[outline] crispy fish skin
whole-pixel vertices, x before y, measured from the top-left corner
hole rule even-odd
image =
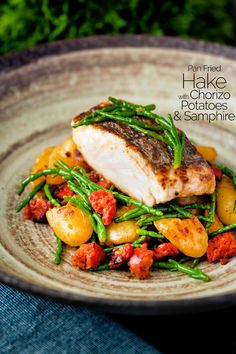
[[[210,194],[214,192],[215,188],[215,177],[212,169],[191,143],[185,135],[184,147],[182,160],[180,168],[176,169],[173,168],[173,154],[172,149],[160,141],[137,131],[126,125],[115,121],[107,121],[101,123],[73,128],[73,138],[78,147],[88,164],[107,179],[111,181],[116,187],[130,196],[151,206],[155,204],[163,203],[171,200],[177,197],[186,197],[196,195]],[[86,116],[96,109],[100,109],[112,103],[109,102],[103,102],[90,110],[79,115],[72,119],[72,125],[77,123]],[[151,124],[156,124],[145,118],[135,117]]]

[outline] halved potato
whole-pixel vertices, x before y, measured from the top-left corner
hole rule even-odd
[[[118,223],[112,222],[107,228],[107,238],[106,243],[108,246],[117,245],[125,243],[131,243],[135,241],[139,236],[137,233],[137,229],[138,229],[137,225],[134,221],[128,220],[130,221],[126,221]]]
[[[208,236],[206,231],[204,227],[201,223],[197,218],[198,217],[193,216],[192,218],[186,219],[171,218],[161,219],[154,222],[154,224],[158,231],[162,233],[167,239],[183,253],[188,256],[196,258],[200,257],[204,255],[207,249],[208,243]]]
[[[73,247],[79,246],[84,243],[87,242],[92,235],[93,231],[88,215],[72,204],[68,203],[67,205],[61,207],[49,209],[46,214],[47,219],[50,226],[56,235],[65,243]]]
[[[76,166],[81,165],[81,161],[79,161],[78,156],[78,152],[77,147],[73,140],[71,136],[64,141],[62,145],[56,146],[52,152],[49,157],[48,167],[52,169],[57,162],[57,160],[61,160],[66,163],[66,164],[72,168]],[[60,184],[64,183],[64,181],[61,176],[58,176],[54,178],[50,175],[48,175],[47,178],[47,183],[50,184]]]
[[[195,146],[198,151],[204,158],[206,160],[210,162],[215,160],[217,156],[217,152],[214,147],[207,146],[203,146],[197,145]]]
[[[214,232],[218,230],[224,226],[218,217],[216,213],[214,216],[214,218],[213,223],[211,225],[208,230],[209,233]],[[208,216],[209,212],[210,211],[206,210],[205,211],[204,215],[207,216]]]
[[[39,172],[47,168],[48,168],[49,158],[49,157],[52,152],[54,148],[55,147],[48,147],[43,150],[37,158],[31,172],[32,172],[32,174]],[[37,179],[31,182],[31,184],[32,190],[40,182],[45,180],[45,178],[46,177],[42,176]]]
[[[133,205],[125,205],[117,209],[115,217],[119,217],[130,211],[136,207]]]
[[[217,214],[222,223],[226,225],[236,223],[236,212],[234,209],[234,207],[236,199],[236,190],[230,178],[224,175],[221,181],[217,182],[217,186],[216,188],[217,194],[217,198],[216,202],[217,206]]]
[[[137,231],[138,227],[135,221],[129,220],[130,221],[125,221],[117,223],[113,222],[107,227],[107,236],[106,245],[110,246],[117,245],[125,243],[131,243],[135,241],[139,236],[136,231]],[[115,217],[119,217],[123,215],[134,208],[134,206],[132,205],[126,205],[117,209]]]

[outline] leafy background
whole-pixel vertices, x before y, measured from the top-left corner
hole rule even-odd
[[[236,45],[236,0],[186,0],[180,1],[142,0],[47,0],[0,0],[0,55],[13,51],[56,40],[101,34],[122,34],[143,33],[155,35],[166,35],[188,37],[233,45]]]

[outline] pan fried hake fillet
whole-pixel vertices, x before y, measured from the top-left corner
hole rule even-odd
[[[107,121],[104,122],[73,128],[73,138],[75,142],[87,163],[100,174],[110,181],[120,190],[132,197],[150,206],[155,204],[164,203],[178,197],[187,197],[195,195],[212,194],[215,189],[215,177],[212,169],[191,143],[185,135],[184,147],[182,160],[180,168],[174,170],[173,163],[173,153],[167,145],[156,139],[139,132],[124,124],[116,121]],[[110,103],[104,102],[88,111],[81,114],[73,118],[72,125],[77,123],[93,111],[93,110],[102,108]],[[135,117],[137,120],[141,117]]]

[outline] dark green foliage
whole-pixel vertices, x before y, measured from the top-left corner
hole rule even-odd
[[[0,4],[0,54],[29,47],[40,43],[44,43],[60,39],[73,38],[98,34],[120,34],[143,33],[158,35],[170,35],[197,38],[213,41],[233,44],[235,40],[235,31],[234,27],[235,9],[234,0],[186,0],[182,1],[140,0],[112,0],[108,1],[103,0],[2,0]]]

